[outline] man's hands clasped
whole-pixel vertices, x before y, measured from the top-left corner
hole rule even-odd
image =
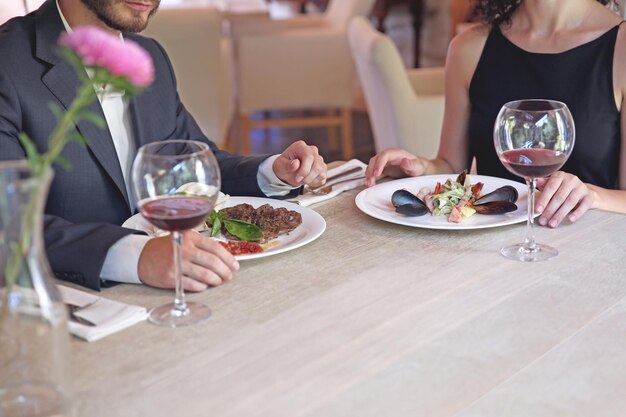
[[[290,145],[276,160],[273,165],[273,169],[276,176],[284,182],[294,186],[309,185],[307,186],[316,187],[324,184],[327,176],[327,168],[325,163],[316,146],[308,145],[301,140]]]

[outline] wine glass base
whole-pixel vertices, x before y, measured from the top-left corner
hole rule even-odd
[[[159,306],[152,309],[149,314],[149,321],[157,325],[167,327],[180,327],[192,325],[208,319],[211,315],[211,309],[207,306],[203,304],[192,302],[186,302],[186,310],[179,310],[174,303],[171,303]]]
[[[535,244],[535,249],[531,250],[527,248],[525,244],[520,243],[502,248],[500,252],[504,256],[510,259],[525,262],[534,262],[546,260],[558,256],[558,250],[549,246],[541,244]]]

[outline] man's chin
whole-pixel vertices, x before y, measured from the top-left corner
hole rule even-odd
[[[134,18],[123,21],[112,21],[106,24],[112,28],[121,32],[134,33],[138,33],[142,31],[147,27],[149,18],[145,17],[132,17]]]

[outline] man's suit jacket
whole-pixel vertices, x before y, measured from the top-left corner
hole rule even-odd
[[[75,128],[89,141],[86,147],[73,143],[68,144],[62,155],[72,163],[72,169],[67,171],[57,165],[45,212],[45,237],[48,259],[57,277],[96,289],[101,285],[99,275],[109,247],[122,237],[137,232],[119,226],[132,214],[118,158],[108,129],[101,129],[87,121],[80,121]],[[54,0],[48,0],[36,11],[24,17],[13,19],[0,27],[0,160],[24,159],[25,153],[18,139],[18,132],[23,131],[27,133],[42,153],[46,150],[49,136],[58,122],[47,104],[53,102],[67,109],[73,100],[80,82],[74,68],[56,54],[56,42],[64,28]],[[193,139],[209,143],[220,165],[223,192],[234,195],[263,195],[256,180],[258,166],[268,155],[243,158],[221,151],[203,135],[193,118],[185,109],[177,93],[175,76],[170,61],[161,46],[155,40],[132,34],[123,34],[127,38],[136,41],[151,54],[155,68],[155,81],[145,92],[131,99],[130,108],[136,146],[167,139]],[[101,105],[95,100],[90,109],[104,119]]]

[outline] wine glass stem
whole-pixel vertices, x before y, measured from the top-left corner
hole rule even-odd
[[[185,300],[185,294],[183,286],[182,269],[181,271],[182,259],[182,234],[176,230],[172,232],[174,262],[175,286],[175,309],[184,314],[187,309],[187,306]]]
[[[534,222],[535,195],[536,183],[536,178],[531,179],[527,179],[526,181],[528,185],[528,219],[527,223],[525,243],[525,247],[527,251],[536,251],[536,243],[533,230]]]

